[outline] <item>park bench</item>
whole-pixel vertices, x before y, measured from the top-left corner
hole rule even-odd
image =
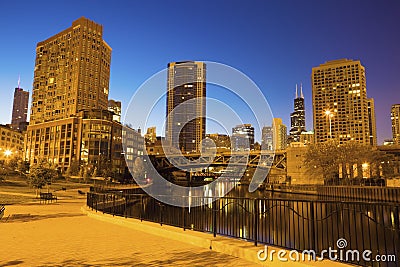
[[[48,202],[52,202],[53,200],[57,201],[57,196],[56,196],[51,193],[40,193],[40,204],[43,200],[44,203]]]

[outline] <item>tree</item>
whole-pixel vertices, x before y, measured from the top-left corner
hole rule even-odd
[[[17,169],[18,169],[20,173],[25,174],[29,171],[29,169],[30,165],[28,161],[22,160],[21,159],[18,163]]]
[[[354,178],[363,179],[365,172],[369,172],[366,177],[379,177],[382,169],[382,163],[388,161],[386,153],[382,152],[371,146],[362,144],[357,142],[347,142],[343,144],[339,144],[336,140],[330,140],[326,142],[310,145],[306,153],[304,162],[308,169],[311,175],[322,175],[326,183],[339,178],[339,176],[350,184],[354,183]]]
[[[32,187],[36,188],[36,195],[39,189],[46,185],[50,185],[54,179],[58,176],[58,173],[56,167],[52,164],[43,160],[39,160],[39,162],[35,164],[30,168],[30,172],[27,177],[29,183]]]
[[[80,171],[80,165],[79,161],[73,160],[70,165],[67,169],[66,174],[67,177],[79,175]]]

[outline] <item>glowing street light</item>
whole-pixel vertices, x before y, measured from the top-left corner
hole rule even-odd
[[[334,116],[332,112],[330,111],[332,110],[327,110],[324,112],[327,117],[329,120],[329,135],[331,139],[332,137],[332,117]]]
[[[8,149],[4,152],[4,154],[7,158],[8,157],[12,155],[12,151]]]

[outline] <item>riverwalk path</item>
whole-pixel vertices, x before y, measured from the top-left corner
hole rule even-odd
[[[36,201],[31,203],[26,203],[15,205],[7,205],[5,214],[0,223],[0,266],[258,266],[257,264],[232,256],[172,239],[162,237],[145,232],[103,221],[93,218],[82,212],[81,208],[85,205],[86,197],[78,194],[76,190],[57,193],[58,201],[48,204],[40,204]]]

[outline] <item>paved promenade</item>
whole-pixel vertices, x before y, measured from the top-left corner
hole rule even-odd
[[[5,216],[0,222],[0,266],[259,266],[245,260],[175,240],[164,238],[141,231],[95,219],[81,212],[81,208],[85,203],[85,196],[79,196],[76,190],[58,193],[59,201],[51,204],[27,203],[28,204],[6,206]]]

